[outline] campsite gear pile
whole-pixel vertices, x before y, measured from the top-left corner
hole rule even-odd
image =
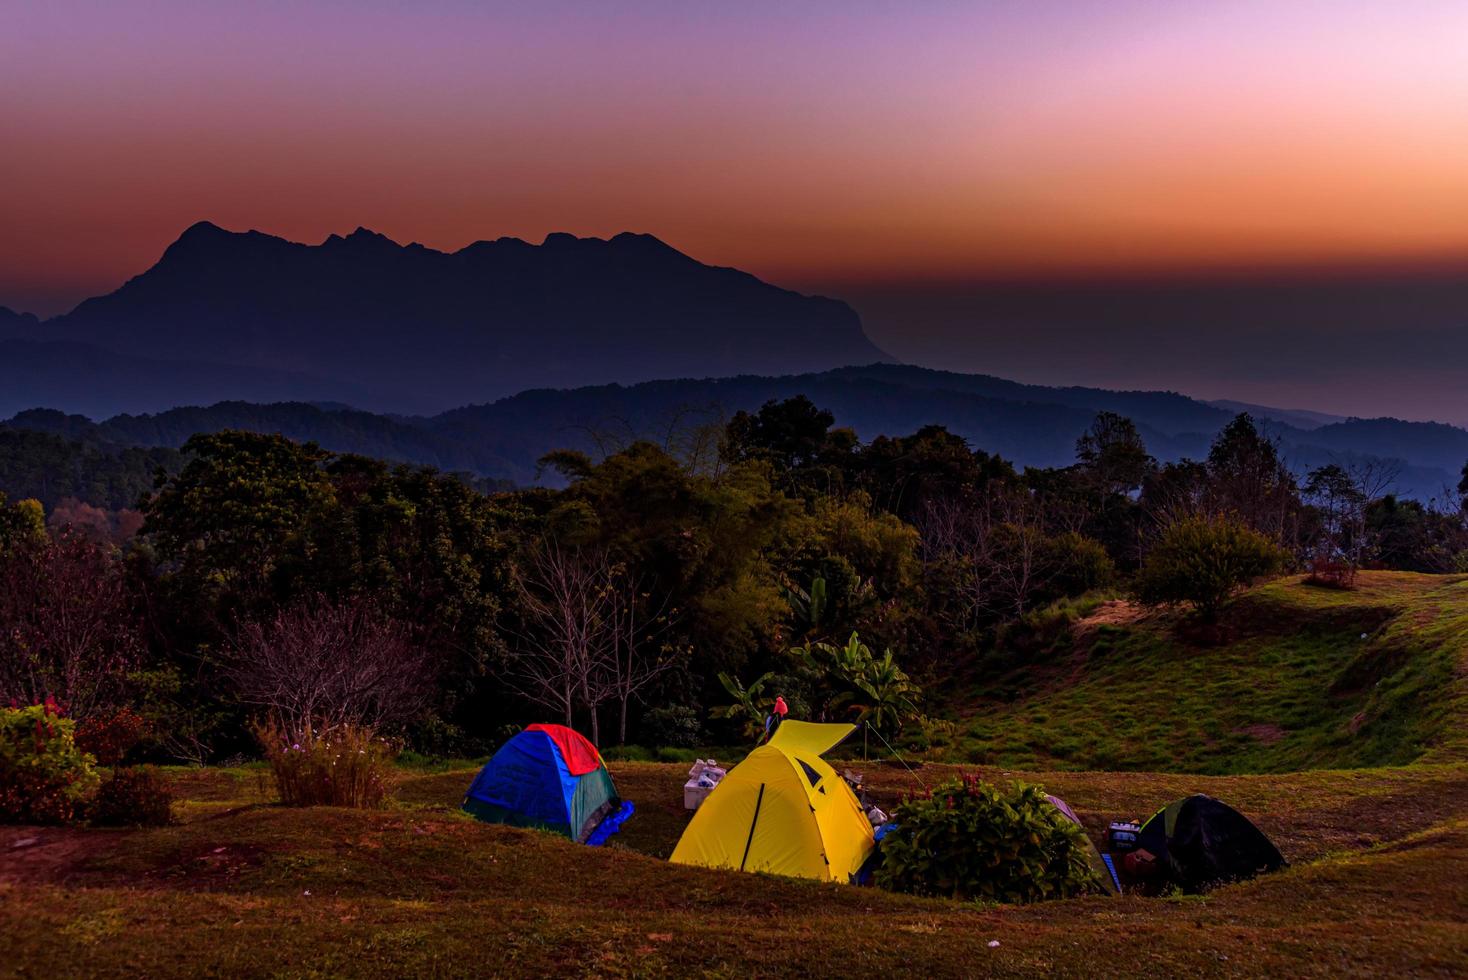
[[[888,823],[890,818],[887,814],[870,801],[866,793],[863,774],[855,772],[849,769],[843,769],[841,775],[857,799],[873,828],[879,828]],[[880,840],[880,834],[876,839]]]
[[[729,771],[691,820],[670,857],[674,863],[757,872],[840,882],[851,882],[874,848],[873,829],[852,789],[821,756],[855,731],[854,724],[822,724],[784,720],[769,739]]]
[[[565,726],[536,724],[511,738],[477,774],[461,807],[481,821],[548,830],[592,846],[601,845],[633,813],[633,803],[621,800],[598,750],[580,734]]]
[[[698,759],[689,771],[688,778],[684,785],[684,809],[696,811],[712,791],[723,779],[727,773],[725,769],[718,766],[715,760]]]
[[[1107,840],[1109,853],[1122,854],[1135,850],[1137,837],[1141,828],[1135,821],[1113,821],[1108,825]]]

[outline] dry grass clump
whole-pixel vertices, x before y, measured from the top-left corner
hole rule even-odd
[[[273,774],[281,802],[288,806],[335,806],[365,809],[380,807],[387,800],[391,765],[397,753],[395,746],[362,726],[343,725],[321,732],[309,729],[294,734],[274,721],[259,724],[255,730]]]

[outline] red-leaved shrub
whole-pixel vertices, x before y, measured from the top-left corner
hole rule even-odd
[[[106,715],[85,720],[78,725],[75,735],[76,744],[81,750],[94,756],[98,764],[112,766],[119,765],[129,752],[141,742],[148,732],[148,724],[139,714],[125,707]]]

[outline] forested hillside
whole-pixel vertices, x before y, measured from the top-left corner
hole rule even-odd
[[[1351,589],[1361,568],[1468,573],[1468,478],[1447,507],[1402,500],[1383,491],[1374,466],[1323,465],[1297,480],[1275,443],[1245,415],[1231,421],[1196,460],[1160,463],[1130,420],[1103,411],[1084,426],[1064,466],[1023,469],[937,426],[863,440],[805,397],[736,413],[691,457],[642,441],[599,457],[564,449],[544,458],[562,486],[486,494],[455,476],[236,429],[191,437],[180,450],[115,450],[86,421],[48,416],[58,434],[10,431],[0,568],[8,577],[0,612],[21,624],[0,639],[58,659],[53,666],[1,679],[0,695],[27,702],[62,684],[67,703],[141,703],[171,739],[156,751],[204,759],[251,743],[248,720],[265,697],[266,657],[303,636],[348,629],[353,656],[382,656],[387,687],[375,698],[372,719],[432,751],[476,751],[505,725],[548,715],[583,725],[603,742],[739,741],[778,692],[801,718],[861,714],[914,748],[961,736],[941,720],[979,695],[1012,699],[1013,675],[1042,678],[1068,625],[1109,597],[1127,596],[1148,609],[1178,610],[1192,655],[1252,661],[1253,647],[1228,650],[1239,615],[1231,596],[1252,581],[1290,570],[1308,572],[1318,588]],[[35,455],[78,478],[40,493],[92,494],[112,507],[137,503],[142,527],[84,519],[64,497],[45,507],[24,500],[37,478],[15,464]],[[1102,668],[1136,658],[1135,679],[1157,672],[1149,658],[1177,646],[1143,629],[1102,656]],[[1072,709],[1038,700],[1027,723],[1034,752],[1085,759],[1089,753],[1048,741],[1042,712]],[[1017,749],[975,730],[975,750],[1005,758]],[[1419,739],[1383,740],[1380,759],[1402,761]],[[1361,628],[1355,620],[1322,628],[1326,646]],[[71,618],[79,588],[87,594],[85,623]],[[77,648],[66,639],[75,628],[98,640]],[[95,669],[78,670],[75,657],[101,658]],[[573,651],[554,636],[580,636]]]

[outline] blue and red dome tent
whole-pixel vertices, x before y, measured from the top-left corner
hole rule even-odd
[[[510,739],[479,772],[464,798],[463,809],[482,821],[552,831],[593,846],[602,844],[634,810],[631,801],[622,801],[596,748],[580,734],[565,726],[535,724]]]

